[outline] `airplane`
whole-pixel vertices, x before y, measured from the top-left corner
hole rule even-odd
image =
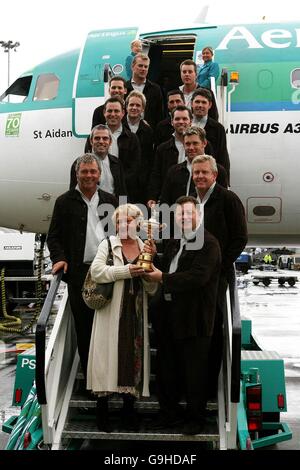
[[[68,189],[71,165],[76,157],[84,153],[84,145],[89,132],[94,109],[106,100],[109,76],[118,75],[126,76],[125,61],[130,51],[130,42],[139,36],[151,60],[148,78],[161,84],[167,80],[171,89],[180,86],[179,63],[190,58],[200,65],[202,48],[207,45],[212,47],[221,69],[239,73],[239,84],[229,85],[226,117],[224,124],[226,128],[231,162],[231,189],[239,195],[245,207],[248,224],[250,246],[298,246],[300,239],[300,186],[296,167],[300,126],[300,65],[299,61],[300,35],[300,23],[273,24],[269,23],[258,24],[208,25],[139,34],[136,27],[91,31],[81,49],[72,51],[51,59],[22,74],[0,97],[0,143],[1,147],[0,170],[0,225],[14,229],[42,233],[47,232],[55,200],[58,196]],[[221,90],[219,78],[216,90]]]

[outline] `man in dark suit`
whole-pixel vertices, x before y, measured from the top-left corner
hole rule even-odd
[[[123,120],[125,113],[125,103],[120,97],[116,96],[106,100],[104,107],[104,115],[108,126],[112,135],[112,141],[108,152],[118,158],[121,162],[124,170],[125,180],[128,197],[131,202],[142,202],[140,199],[140,193],[139,181],[141,161],[141,152],[139,140],[135,134],[129,130],[127,126],[123,124]]]
[[[86,154],[77,159],[76,168],[77,186],[58,197],[55,203],[47,240],[51,260],[53,264],[52,273],[54,274],[61,270],[64,270],[64,279],[68,284],[69,299],[74,319],[77,337],[78,349],[83,372],[86,378],[87,364],[94,312],[86,306],[82,298],[81,291],[83,283],[90,265],[93,260],[100,242],[106,235],[101,219],[107,214],[101,215],[101,205],[105,204],[105,210],[111,209],[111,216],[118,203],[114,196],[97,188],[101,172],[96,156],[90,154]]]
[[[212,343],[210,356],[212,363],[210,367],[210,395],[214,397],[217,387],[217,380],[220,368],[222,356],[223,334],[222,328],[223,322],[223,311],[228,281],[232,278],[234,270],[233,264],[244,248],[247,242],[247,226],[244,208],[242,203],[238,196],[232,191],[224,188],[216,182],[217,172],[216,162],[214,158],[210,156],[204,155],[195,158],[192,163],[192,175],[198,200],[204,205],[204,224],[206,229],[217,238],[220,244],[222,256],[222,264],[218,292],[216,319]]]
[[[147,54],[139,53],[133,58],[132,67],[132,79],[126,82],[126,87],[129,94],[133,89],[142,92],[145,96],[147,101],[145,111],[144,118],[152,128],[154,130],[156,126],[164,117],[164,110],[162,93],[160,87],[155,83],[147,79],[148,72],[149,70],[150,60]]]
[[[215,158],[217,163],[223,166],[227,173],[229,183],[230,181],[230,164],[228,152],[227,150],[226,135],[224,127],[220,123],[213,119],[208,115],[212,105],[212,94],[210,90],[203,88],[197,88],[193,94],[191,102],[193,117],[192,125],[204,128],[206,132],[206,137],[212,146],[213,150],[212,154]]]
[[[113,76],[109,82],[109,96],[112,97],[119,96],[124,101],[127,91],[126,86],[126,80],[121,76]],[[104,103],[96,108],[93,113],[91,130],[97,125],[102,124],[106,124],[106,120],[104,114]],[[84,151],[87,152],[92,152],[91,142],[89,136],[86,141]]]
[[[199,155],[203,155],[210,152],[205,150],[209,147],[206,137],[205,130],[199,127],[193,126],[184,131],[184,144],[186,156],[186,160],[182,163],[173,166],[168,170],[162,189],[160,203],[165,203],[171,206],[180,196],[187,195],[191,195],[195,193],[195,189],[193,180],[191,176],[192,164],[193,159]],[[228,187],[227,174],[224,168],[220,165],[218,165],[218,174],[217,179],[218,183],[227,188]]]
[[[153,131],[149,124],[142,118],[146,105],[146,99],[143,93],[133,90],[128,95],[125,102],[127,114],[123,122],[137,137],[139,141],[141,150],[141,165],[139,179],[140,190],[141,190],[139,202],[147,203],[147,188],[150,174],[153,164],[154,157],[153,142]]]
[[[161,264],[162,270],[154,268],[153,272],[145,277],[161,283],[162,287],[161,301],[156,310],[156,314],[153,323],[157,337],[157,390],[161,413],[161,418],[155,427],[172,427],[179,424],[183,416],[183,411],[179,403],[183,391],[187,404],[183,434],[197,434],[202,432],[203,428],[207,394],[206,388],[208,368],[208,356],[210,348],[210,340],[213,330],[214,324],[216,296],[221,259],[219,243],[212,235],[205,231],[201,223],[201,216],[197,200],[189,195],[178,199],[176,203],[175,220],[181,238],[170,240],[166,247]]]
[[[154,140],[155,148],[162,143],[165,142],[171,138],[173,133],[174,133],[174,129],[171,122],[172,116],[171,117],[172,112],[176,107],[180,105],[184,105],[184,96],[181,90],[177,89],[173,89],[175,90],[170,90],[167,94],[167,105],[169,113],[169,116],[165,119],[159,122],[156,127],[154,134]]]
[[[123,166],[120,160],[108,152],[110,146],[112,141],[111,131],[107,126],[100,124],[93,128],[90,137],[90,141],[92,149],[92,153],[97,157],[101,170],[101,176],[99,184],[100,189],[116,196],[116,198],[127,195]],[[70,183],[70,189],[74,189],[77,183],[77,178],[75,169],[77,160],[75,160],[71,168]]]
[[[183,136],[185,131],[191,124],[192,115],[190,110],[185,105],[180,105],[174,109],[172,113],[172,125],[174,129],[174,133],[170,139],[157,147],[153,168],[151,173],[148,188],[148,200],[147,204],[149,208],[152,206],[158,201],[161,194],[162,186],[165,178],[170,167],[185,160],[185,153],[183,141]]]
[[[124,101],[127,91],[126,86],[126,80],[121,76],[114,76],[110,79],[109,84],[109,93],[110,97],[116,96],[120,96]],[[92,130],[96,125],[101,124],[105,124],[106,121],[104,115],[104,104],[95,109],[93,114],[92,123]]]

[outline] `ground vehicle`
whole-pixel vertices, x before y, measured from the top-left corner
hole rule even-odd
[[[278,259],[278,267],[282,269],[292,269],[299,270],[300,268],[300,256],[294,255],[280,255]]]
[[[246,252],[242,252],[238,258],[236,259],[235,264],[237,270],[242,272],[246,274],[251,267],[252,265],[252,256],[251,254]]]
[[[280,255],[277,260],[278,266],[281,269],[291,269],[291,255]]]

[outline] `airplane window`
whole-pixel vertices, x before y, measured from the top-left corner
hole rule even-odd
[[[253,208],[253,213],[257,216],[264,216],[262,217],[268,216],[272,216],[275,214],[276,210],[274,207],[270,206],[257,206]]]
[[[299,89],[300,87],[300,69],[294,69],[291,73],[291,87]]]
[[[27,99],[29,92],[32,79],[32,76],[27,76],[19,78],[0,96],[0,102],[20,103],[25,101]]]
[[[258,76],[258,83],[260,87],[260,88],[265,89],[271,88],[273,85],[273,73],[269,70],[265,70],[267,69],[259,71]]]
[[[55,99],[58,93],[59,79],[55,74],[43,74],[38,77],[36,84],[33,100],[36,101],[40,101],[51,100]]]

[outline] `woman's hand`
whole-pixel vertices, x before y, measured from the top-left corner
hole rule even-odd
[[[153,265],[152,266],[153,271],[148,273],[146,273],[143,275],[143,279],[144,279],[147,281],[162,282],[162,275],[163,273]]]
[[[145,273],[144,269],[136,265],[131,264],[129,266],[129,270],[132,278],[133,277],[138,277],[144,275]]]

